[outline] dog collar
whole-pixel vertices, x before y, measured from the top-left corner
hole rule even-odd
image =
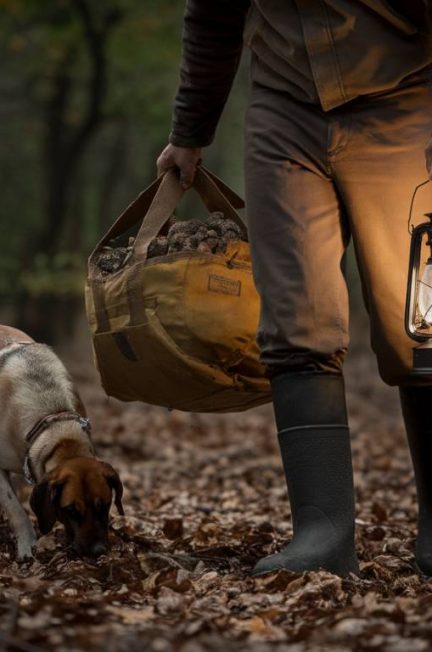
[[[32,464],[30,458],[30,451],[32,446],[42,433],[53,423],[65,421],[77,421],[80,425],[82,430],[87,433],[90,439],[91,429],[91,424],[89,419],[76,412],[68,411],[61,411],[63,412],[54,413],[47,415],[36,422],[36,423],[26,435],[25,440],[27,443],[27,449],[24,460],[23,467],[23,474],[25,479],[29,484],[33,485],[37,484]]]

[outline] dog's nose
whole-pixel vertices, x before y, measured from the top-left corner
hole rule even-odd
[[[92,556],[97,557],[107,552],[108,548],[107,544],[106,544],[102,542],[97,542],[91,546],[91,552]]]

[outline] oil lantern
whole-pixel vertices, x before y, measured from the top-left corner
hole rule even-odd
[[[408,335],[419,344],[413,348],[413,374],[432,374],[432,213],[426,213],[427,220],[411,230],[411,241],[405,319],[405,327]]]

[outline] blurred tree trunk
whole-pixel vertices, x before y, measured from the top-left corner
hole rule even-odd
[[[128,135],[127,128],[122,120],[113,143],[102,180],[99,195],[100,199],[98,213],[98,232],[101,237],[103,233],[114,220],[117,216],[113,214],[111,206],[115,191],[124,174],[127,157],[127,149]]]
[[[106,52],[108,40],[114,26],[120,20],[120,11],[116,8],[111,8],[98,20],[93,4],[88,0],[69,0],[82,25],[85,45],[90,63],[90,75],[84,107],[78,124],[71,126],[67,120],[73,98],[72,67],[77,53],[75,49],[66,52],[53,74],[52,91],[46,107],[46,136],[44,158],[46,173],[47,204],[46,211],[47,218],[39,238],[39,249],[51,255],[57,251],[67,217],[71,189],[75,180],[77,171],[92,138],[104,121],[103,108],[106,91],[108,61]]]
[[[35,240],[27,244],[23,258],[25,267],[31,268],[34,256],[41,252],[51,258],[59,252],[68,219],[73,219],[71,195],[77,180],[77,175],[90,142],[104,121],[103,107],[106,94],[108,65],[107,46],[112,30],[122,17],[118,7],[109,3],[104,13],[90,0],[68,0],[82,28],[84,46],[89,62],[90,72],[82,107],[78,118],[71,124],[70,117],[75,98],[74,66],[79,53],[78,44],[69,45],[59,59],[51,77],[50,93],[44,110],[45,138],[43,153],[43,165],[45,170],[46,198],[46,218]],[[17,310],[17,321],[24,330],[28,330],[34,338],[50,342],[54,341],[58,334],[58,321],[66,317],[67,327],[73,328],[77,307],[82,306],[82,300],[72,296],[59,299],[54,296],[34,297],[25,291],[21,295]],[[79,220],[75,228],[80,229]]]

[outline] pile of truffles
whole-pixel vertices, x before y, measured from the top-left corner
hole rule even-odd
[[[219,253],[224,252],[229,241],[244,240],[245,237],[239,225],[231,219],[227,218],[220,212],[213,212],[206,221],[195,219],[173,222],[166,235],[159,235],[149,243],[147,258],[194,250],[204,253]],[[124,265],[131,256],[135,238],[129,237],[128,246],[116,246],[112,243],[102,248],[97,257],[96,264],[104,275],[116,272]]]

